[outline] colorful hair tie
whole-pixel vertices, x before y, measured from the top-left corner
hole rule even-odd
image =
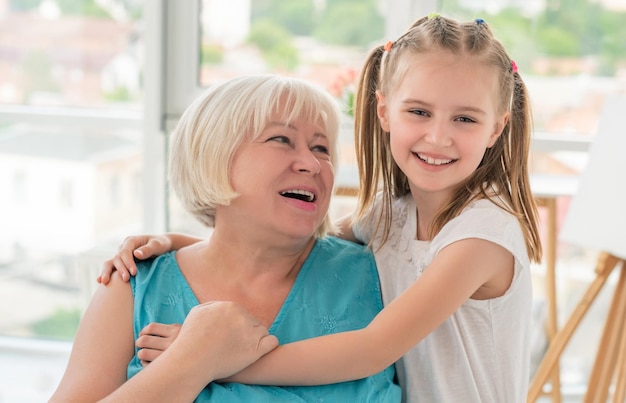
[[[387,41],[385,45],[384,44],[384,49],[386,52],[390,52],[391,48],[392,50],[393,42],[391,41]]]
[[[485,24],[485,20],[481,18],[476,18],[478,19],[475,19],[476,24],[479,25]]]
[[[428,20],[430,20],[438,18],[440,15],[440,14],[436,12],[432,12],[428,14]]]
[[[511,70],[513,73],[517,73],[518,71],[518,67],[515,61],[513,60],[511,60]]]

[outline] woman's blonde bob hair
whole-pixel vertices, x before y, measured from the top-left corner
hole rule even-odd
[[[259,136],[271,121],[281,121],[287,124],[300,120],[316,123],[324,130],[330,145],[330,158],[336,173],[338,158],[337,140],[340,124],[340,114],[337,103],[327,91],[303,80],[273,75],[249,75],[228,80],[212,86],[186,109],[173,133],[169,161],[169,177],[171,185],[185,208],[201,222],[210,227],[214,227],[216,206],[227,205],[238,196],[231,184],[230,174],[233,157],[236,151],[243,142],[250,141]],[[316,232],[316,236],[323,236],[333,229],[328,213]]]

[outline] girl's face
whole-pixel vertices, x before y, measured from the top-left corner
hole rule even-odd
[[[271,122],[257,138],[243,143],[235,153],[231,173],[232,187],[241,195],[232,200],[230,205],[222,208],[218,220],[228,216],[230,220],[236,220],[250,231],[260,230],[286,235],[291,238],[309,239],[321,224],[327,213],[334,181],[334,175],[330,155],[332,149],[329,139],[321,127],[306,121],[298,120],[288,125],[278,119]]]
[[[455,188],[475,171],[481,161],[486,150],[496,142],[508,119],[508,113],[498,113],[498,85],[496,69],[477,62],[470,57],[455,55],[448,51],[438,50],[416,56],[409,56],[406,73],[395,89],[385,96],[378,92],[378,113],[383,130],[389,132],[391,152],[395,161],[408,178],[413,195],[436,193],[444,200],[450,197]]]

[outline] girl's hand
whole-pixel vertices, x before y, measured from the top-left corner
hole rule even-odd
[[[113,258],[106,260],[103,264],[100,276],[97,277],[97,282],[105,285],[109,283],[111,275],[116,269],[124,281],[129,281],[131,275],[135,275],[137,271],[135,263],[135,258],[142,260],[168,252],[172,249],[172,240],[166,235],[142,235],[127,237],[120,246],[117,253]]]
[[[139,350],[137,355],[143,366],[147,365],[158,357],[169,347],[179,334],[181,328],[181,324],[171,324],[151,323],[142,329],[135,343],[135,345]]]

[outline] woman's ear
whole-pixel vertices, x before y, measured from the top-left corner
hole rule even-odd
[[[494,126],[494,130],[490,137],[489,142],[487,148],[491,148],[496,142],[502,133],[508,122],[510,114],[508,111],[507,113],[503,115],[501,119],[497,120]]]
[[[380,91],[376,91],[377,109],[377,113],[380,123],[381,127],[385,132],[389,132],[389,122],[387,114],[387,110],[385,97]]]

